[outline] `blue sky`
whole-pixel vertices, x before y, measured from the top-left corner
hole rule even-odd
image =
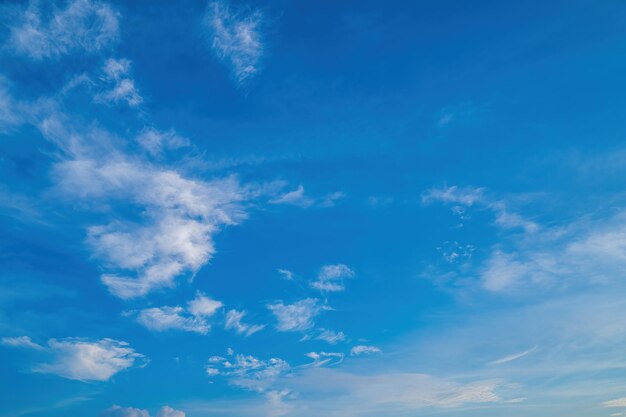
[[[626,5],[617,1],[498,2],[494,1],[157,1],[3,1],[0,10],[0,417],[251,417],[586,416],[626,416],[625,342],[626,198],[625,104],[626,80]]]

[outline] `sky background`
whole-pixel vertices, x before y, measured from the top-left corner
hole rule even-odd
[[[247,417],[626,416],[625,300],[626,242],[626,124],[626,4],[620,1],[293,1],[29,1],[2,1],[0,12],[0,417]]]

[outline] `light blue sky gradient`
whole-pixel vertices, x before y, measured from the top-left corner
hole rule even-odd
[[[223,417],[626,416],[626,298],[626,206],[625,179],[626,5],[618,1],[283,1],[29,1],[3,1],[0,8],[0,417]]]

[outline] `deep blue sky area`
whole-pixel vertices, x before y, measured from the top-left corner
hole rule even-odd
[[[626,417],[625,311],[626,229],[626,100],[626,4],[619,1],[221,1],[11,0],[0,3],[0,417],[419,417],[425,416],[485,417]]]

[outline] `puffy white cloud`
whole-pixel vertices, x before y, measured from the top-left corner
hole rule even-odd
[[[40,6],[40,2],[32,1],[14,25],[10,27],[10,33],[9,46],[14,49],[16,53],[38,59],[56,57],[78,51],[83,51],[91,53],[98,51],[110,45],[117,40],[119,32],[118,14],[106,3],[100,1],[86,0],[74,0],[68,2],[65,8],[59,8],[52,5],[48,14]]]
[[[292,304],[284,304],[281,302],[267,305],[268,309],[273,313],[277,320],[276,329],[280,331],[302,331],[310,329],[314,324],[314,318],[323,310],[329,308],[321,305],[317,299],[307,298]]]
[[[183,308],[178,306],[174,307],[163,306],[165,307],[148,308],[139,311],[137,315],[137,322],[141,324],[148,329],[156,331],[181,330],[203,334],[209,333],[210,327],[205,321],[192,316],[186,316]]]
[[[52,360],[46,363],[40,363],[32,369],[36,372],[54,374],[69,379],[85,381],[106,381],[119,372],[134,366],[138,362],[145,363],[144,356],[136,352],[127,343],[111,339],[104,339],[96,341],[92,341],[74,338],[67,339],[50,339],[47,350],[52,356]]]
[[[249,336],[263,329],[266,325],[253,325],[247,324],[242,321],[246,313],[245,311],[229,310],[226,315],[225,329],[229,330],[233,330],[239,334],[244,334],[245,336]]]
[[[102,80],[108,87],[108,89],[99,93],[94,96],[94,101],[101,103],[111,104],[116,104],[122,102],[126,102],[129,106],[133,107],[142,103],[143,99],[136,88],[134,80],[129,76],[131,63],[128,59],[117,59],[109,58],[104,65]]]
[[[29,336],[22,336],[18,337],[3,337],[0,341],[0,343],[6,346],[28,348],[38,350],[42,350],[46,349],[42,346],[33,342]]]
[[[334,292],[343,291],[345,288],[344,283],[344,279],[354,277],[354,271],[344,264],[337,264],[333,265],[326,265],[321,268],[316,281],[311,283],[311,287],[312,287],[323,292]]]
[[[172,307],[166,306],[149,308],[129,313],[136,315],[137,322],[149,329],[155,331],[179,330],[199,333],[204,334],[208,333],[211,327],[207,319],[216,313],[223,304],[206,296],[201,293],[197,293],[196,297],[188,303],[187,310],[179,306]]]
[[[351,356],[356,356],[365,354],[380,353],[381,349],[375,346],[362,345],[358,345],[351,348],[350,353]]]
[[[99,417],[150,417],[150,414],[147,410],[130,407],[122,407],[117,405],[113,405],[113,406],[106,410],[101,413]],[[156,417],[184,417],[186,416],[185,412],[178,410],[168,406],[164,406],[157,412]]]
[[[238,83],[242,83],[259,72],[259,62],[263,54],[264,48],[260,31],[263,15],[259,10],[246,13],[236,13],[229,9],[226,3],[217,1],[209,4],[204,21],[210,33],[212,49],[219,58],[229,63],[232,68],[233,74]]]
[[[195,298],[188,303],[188,311],[193,315],[197,317],[209,317],[215,314],[217,310],[223,307],[223,303],[206,296],[199,292],[198,291]]]
[[[245,218],[245,213],[238,203],[247,197],[247,193],[234,178],[229,178],[207,182],[186,178],[177,172],[146,163],[132,162],[126,159],[99,161],[95,159],[80,158],[61,162],[54,168],[60,191],[73,197],[92,202],[122,200],[133,205],[143,213],[142,222],[113,221],[105,225],[89,227],[88,242],[97,258],[103,259],[108,267],[116,272],[103,274],[102,281],[109,289],[111,293],[121,298],[131,298],[144,295],[153,290],[175,286],[175,277],[185,274],[193,274],[214,255],[213,235],[223,226],[236,224]]]

